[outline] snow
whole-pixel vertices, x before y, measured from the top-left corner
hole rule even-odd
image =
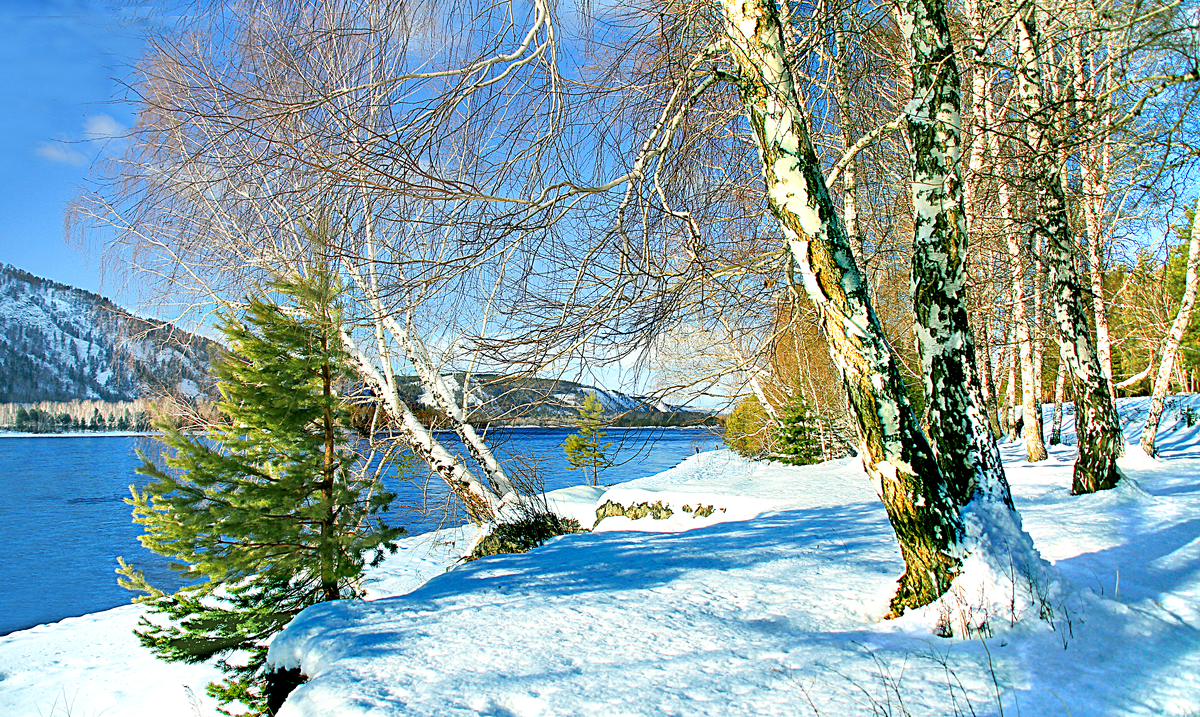
[[[194,665],[161,662],[139,643],[132,631],[147,610],[139,605],[129,605],[0,636],[0,715],[7,717],[159,717],[216,715],[217,702],[205,694],[205,686],[224,677],[214,663]],[[399,551],[378,568],[370,569],[361,584],[369,599],[410,592],[454,563],[471,537],[463,528],[452,528],[398,540]]]
[[[414,537],[363,581],[370,600],[326,603],[303,612],[272,644],[271,659],[279,666],[299,665],[312,679],[294,692],[280,715],[738,715],[857,714],[1194,715],[1200,710],[1200,425],[1187,426],[1180,407],[1200,408],[1200,396],[1172,398],[1159,431],[1160,458],[1150,458],[1131,445],[1120,463],[1125,479],[1115,491],[1072,497],[1073,411],[1065,412],[1064,445],[1050,447],[1050,460],[1028,465],[1019,442],[1001,446],[1022,523],[1047,563],[1035,599],[1019,609],[1019,621],[993,620],[986,633],[947,639],[933,635],[940,607],[882,620],[903,566],[894,536],[869,480],[853,458],[800,468],[747,461],[724,451],[696,455],[663,473],[611,487],[574,487],[548,495],[550,506],[589,525],[598,504],[660,502],[674,511],[667,519],[607,517],[591,533],[563,536],[534,551],[453,565],[471,536],[450,530]],[[202,714],[212,714],[202,683],[215,677],[212,667],[159,664],[128,635],[140,608],[131,606],[0,637],[0,715],[49,714],[54,700],[76,695],[74,714],[192,715],[185,686],[205,700]],[[1005,583],[995,564],[966,568],[975,584],[959,584],[963,609],[983,604],[972,591]],[[1136,443],[1149,399],[1122,401],[1127,443]],[[695,506],[713,506],[712,514],[696,516]]]
[[[192,700],[207,707],[204,714],[211,714],[215,704],[205,693],[205,685],[221,678],[219,671],[211,665],[166,664],[159,661],[139,644],[132,631],[146,610],[140,606],[130,605],[16,632],[0,638],[0,714],[16,717],[106,716],[192,715]]]

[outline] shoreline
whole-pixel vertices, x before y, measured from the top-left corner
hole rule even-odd
[[[153,437],[160,434],[134,431],[88,432],[37,433],[30,433],[4,430],[0,430],[0,438],[58,438],[81,437]]]

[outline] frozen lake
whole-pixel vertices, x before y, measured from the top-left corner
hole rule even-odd
[[[133,524],[126,503],[130,484],[144,485],[146,479],[135,474],[137,447],[155,454],[158,443],[147,437],[75,435],[71,436],[0,437],[0,522],[4,531],[0,557],[0,634],[128,603],[132,594],[116,585],[116,557],[121,556],[144,571],[152,583],[164,588],[177,586],[166,560],[143,549],[137,540],[141,528]],[[618,464],[601,473],[600,483],[623,482],[661,472],[694,453],[720,446],[721,438],[704,429],[610,429],[606,440],[614,442]],[[571,429],[514,428],[494,436],[493,447],[504,459],[520,454],[535,464],[546,491],[586,483],[584,472],[567,470],[561,444]],[[444,485],[394,482],[388,487],[400,495],[390,519],[415,534],[443,525],[462,522],[460,510],[425,507],[443,505]],[[453,450],[457,443],[443,434],[438,435]]]

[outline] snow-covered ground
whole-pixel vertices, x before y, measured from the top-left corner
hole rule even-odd
[[[402,552],[368,577],[373,602],[333,602],[305,611],[273,645],[272,657],[282,665],[299,664],[313,679],[295,692],[283,711],[289,715],[853,715],[1200,715],[1200,430],[1168,412],[1163,421],[1157,462],[1131,451],[1121,464],[1129,479],[1114,491],[1088,496],[1069,496],[1073,440],[1069,415],[1066,446],[1052,448],[1049,462],[1026,464],[1018,443],[1002,446],[1016,503],[1037,546],[1074,587],[1045,606],[1050,622],[1030,613],[1018,625],[995,624],[992,638],[939,639],[920,620],[881,620],[903,565],[884,510],[854,459],[801,468],[749,463],[726,452],[703,453],[664,473],[602,490],[575,487],[551,495],[556,509],[587,521],[604,502],[662,504],[674,511],[667,519],[608,517],[592,533],[566,536],[528,554],[491,557],[445,571],[467,537],[443,532],[408,538]],[[115,716],[212,714],[202,684],[217,676],[212,667],[159,664],[128,633],[140,609],[131,606],[0,637],[0,715],[66,714]],[[1128,441],[1136,442],[1146,401],[1122,401]],[[1186,397],[1185,401],[1200,413],[1200,397]]]

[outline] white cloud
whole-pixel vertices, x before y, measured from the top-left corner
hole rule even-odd
[[[71,147],[58,143],[43,142],[35,150],[36,154],[52,161],[67,164],[78,166],[82,166],[88,164],[88,158],[81,152]]]
[[[91,140],[115,139],[122,136],[127,129],[108,115],[101,114],[87,117],[84,124],[84,138]]]
[[[35,150],[36,154],[55,162],[77,166],[88,165],[95,144],[90,147],[85,143],[100,142],[100,154],[108,154],[113,151],[118,151],[126,145],[123,136],[128,129],[105,113],[85,117],[82,135],[84,143],[79,150],[71,145],[70,136],[56,141],[41,143]]]

